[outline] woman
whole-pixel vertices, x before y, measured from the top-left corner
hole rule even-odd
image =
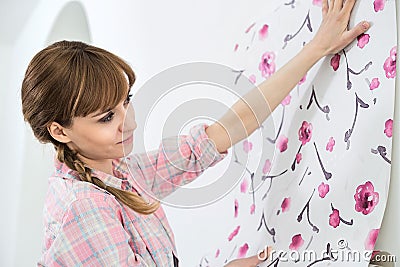
[[[158,200],[173,192],[179,185],[183,185],[195,179],[207,168],[214,165],[226,156],[228,148],[242,140],[255,131],[313,65],[324,56],[338,52],[370,27],[368,22],[362,22],[352,29],[347,31],[348,21],[356,0],[324,0],[322,4],[323,21],[315,37],[290,61],[277,72],[234,104],[220,120],[210,126],[203,124],[192,127],[188,135],[179,137],[176,145],[173,138],[165,138],[157,151],[123,157],[132,151],[133,133],[136,127],[133,109],[129,108],[130,90],[135,80],[134,72],[123,60],[108,51],[79,42],[57,42],[39,52],[29,64],[22,86],[22,105],[24,117],[31,127],[36,138],[43,143],[52,143],[56,149],[55,172],[49,180],[49,187],[44,210],[45,238],[43,254],[38,264],[42,266],[177,266],[178,262],[173,233]],[[229,262],[226,266],[256,266],[266,257],[262,254]]]

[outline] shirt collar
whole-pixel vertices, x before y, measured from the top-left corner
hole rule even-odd
[[[112,162],[113,168],[113,175],[108,174],[101,171],[92,169],[92,176],[96,177],[102,181],[108,186],[114,187],[114,188],[126,190],[130,190],[132,187],[128,181],[129,173],[125,158],[118,159],[114,159]],[[77,171],[70,169],[65,163],[61,162],[55,157],[55,169],[54,176],[61,177],[69,179],[81,180]]]

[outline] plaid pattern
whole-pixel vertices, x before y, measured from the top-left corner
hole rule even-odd
[[[44,221],[45,233],[43,253],[37,266],[173,266],[173,254],[177,255],[173,234],[162,207],[150,215],[139,214],[117,201],[114,196],[90,183],[80,181],[76,172],[70,169],[64,164],[55,159],[55,172],[49,180],[49,185],[44,210]],[[140,154],[135,154],[129,157],[113,160],[114,176],[93,169],[93,174],[108,185],[118,188],[135,191],[145,199],[149,201],[153,197],[162,198],[170,194],[182,185],[189,183],[197,177],[207,168],[213,166],[227,155],[227,152],[219,153],[204,131],[208,125],[200,124],[191,128],[188,135],[163,139],[158,150]]]

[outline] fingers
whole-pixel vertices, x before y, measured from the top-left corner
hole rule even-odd
[[[347,15],[345,16],[350,16],[351,13],[355,5],[356,0],[346,0],[343,7],[342,11]]]
[[[272,246],[268,246],[267,249],[265,249],[259,252],[257,256],[260,261],[261,262],[265,261],[269,258],[272,251]]]
[[[346,45],[353,41],[356,38],[360,35],[367,31],[370,27],[370,23],[366,21],[362,21],[364,22],[361,22],[351,29],[343,34],[343,39],[346,43]]]
[[[323,0],[322,3],[322,14],[324,18],[328,12],[329,8],[328,4],[328,0]]]
[[[334,4],[334,7],[336,11],[341,11],[341,10],[343,6],[343,0],[336,0]]]
[[[329,5],[329,9],[332,10],[334,8],[335,4],[335,0],[330,0]]]
[[[271,255],[272,250],[272,246],[268,246],[267,251],[267,257],[269,258]]]
[[[328,4],[328,0],[323,0],[322,5],[322,7],[323,13],[327,13],[330,10],[334,10],[339,12],[342,11],[346,13],[346,14],[350,14],[355,4],[356,0],[330,0],[329,5]]]

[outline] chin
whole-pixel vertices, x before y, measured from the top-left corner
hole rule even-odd
[[[133,144],[127,144],[123,146],[123,156],[121,157],[124,157],[130,154],[133,150]]]

